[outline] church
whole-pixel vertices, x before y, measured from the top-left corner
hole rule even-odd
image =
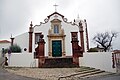
[[[47,66],[47,64],[51,63],[52,64],[66,62],[65,64],[68,62],[71,60],[71,63],[76,63],[74,64],[79,65],[79,61],[78,59],[83,56],[83,52],[87,52],[89,48],[88,34],[87,27],[87,23],[85,19],[84,20],[80,20],[78,16],[78,18],[73,20],[73,22],[69,22],[67,18],[63,17],[65,16],[61,14],[56,11],[55,12],[47,16],[44,20],[44,22],[40,22],[40,24],[36,24],[34,25],[31,20],[30,27],[28,32],[24,33],[13,38],[11,38],[11,44],[16,44],[20,46],[22,50],[22,52],[26,52],[28,54],[34,54],[34,58],[38,59],[39,63],[39,66],[37,67],[43,67],[44,65]],[[64,65],[64,64],[60,64],[60,65]],[[56,61],[58,62],[55,62]],[[60,62],[61,61],[63,62]]]

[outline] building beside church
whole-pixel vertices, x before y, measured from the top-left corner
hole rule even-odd
[[[61,14],[55,11],[55,12],[49,15],[44,21],[45,22],[40,22],[40,24],[34,25],[31,20],[31,23],[28,32],[24,33],[13,38],[11,38],[11,44],[15,44],[19,45],[22,49],[23,52],[25,49],[25,52],[30,54],[34,54],[35,57],[40,59],[39,62],[42,63],[41,61],[43,61],[44,64],[45,62],[45,58],[64,58],[71,57],[73,58],[73,62],[77,60],[77,64],[79,62],[78,57],[82,57],[82,53],[87,51],[89,48],[88,33],[87,28],[87,24],[86,20],[81,20],[78,18],[74,20],[72,21],[74,22],[68,22],[67,18],[66,18]]]
[[[5,49],[9,47],[11,44],[11,42],[7,40],[0,40],[0,51],[2,51],[3,47]]]

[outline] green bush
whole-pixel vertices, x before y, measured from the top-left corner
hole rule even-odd
[[[7,53],[9,49],[7,47],[5,50],[4,48],[4,53]]]
[[[19,47],[17,44],[15,44],[9,47],[9,48],[12,53],[20,53],[21,51],[20,45]]]
[[[98,49],[96,48],[91,48],[87,51],[90,52],[98,52]]]

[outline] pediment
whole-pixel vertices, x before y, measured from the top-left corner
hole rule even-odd
[[[65,17],[61,14],[57,12],[52,13],[51,15],[47,16],[49,18],[55,14],[56,14],[62,17],[62,18]]]

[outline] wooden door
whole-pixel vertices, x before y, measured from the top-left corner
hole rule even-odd
[[[62,55],[62,47],[61,40],[54,40],[56,41],[52,41],[52,56],[55,57],[61,57]]]

